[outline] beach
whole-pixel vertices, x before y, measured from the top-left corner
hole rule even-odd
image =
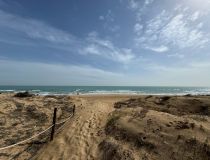
[[[90,1],[78,0],[0,0],[0,160],[210,160],[210,0],[94,0]]]
[[[53,141],[49,140],[50,129],[46,136],[45,134],[27,142],[5,150],[0,150],[0,159],[60,159],[91,160],[92,159],[98,160],[125,159],[131,160],[142,159],[161,159],[200,159],[204,160],[210,158],[210,96],[194,96],[190,95],[182,96],[140,95],[116,94],[78,95],[46,96],[34,95],[30,97],[14,97],[14,93],[1,93],[0,97],[1,143],[1,147],[8,146],[28,138],[44,130],[52,124],[53,109],[58,107],[57,120],[59,122],[69,117],[72,113],[72,108],[75,104],[75,115],[56,129],[57,131]]]

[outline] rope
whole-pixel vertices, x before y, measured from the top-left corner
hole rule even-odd
[[[42,134],[46,132],[54,126],[55,125],[51,125],[51,126],[39,133],[27,139],[14,144],[4,147],[0,148],[0,151],[6,149],[13,147],[28,141],[37,137]],[[60,122],[56,123],[56,125],[62,124],[63,123],[69,120],[73,115],[73,114],[64,120]]]
[[[25,140],[24,140],[12,145],[0,148],[0,151],[6,149],[16,146],[30,140],[44,133],[50,129],[50,127],[51,129],[53,125],[51,125],[51,126],[39,133]]]
[[[63,124],[60,128],[57,129],[56,133],[58,133],[63,127],[64,129],[64,126],[68,123]],[[68,121],[72,116],[73,118],[73,113],[69,118],[67,118],[65,122]]]
[[[72,115],[60,122],[56,123],[56,125],[58,125],[63,123],[69,120],[73,115],[72,113]]]

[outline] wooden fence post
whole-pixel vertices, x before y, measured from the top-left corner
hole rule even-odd
[[[73,105],[73,117],[75,114],[75,105]]]
[[[53,122],[53,124],[51,134],[50,141],[52,141],[54,137],[55,127],[56,122],[56,118],[57,108],[54,108]]]

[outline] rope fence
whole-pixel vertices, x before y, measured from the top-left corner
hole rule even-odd
[[[27,139],[14,144],[4,147],[0,148],[0,151],[6,149],[13,147],[28,141],[35,138],[36,137],[37,137],[42,134],[46,132],[50,129],[51,129],[53,125],[52,125],[43,131]]]
[[[55,131],[57,132],[55,133],[58,133],[61,129],[65,127],[67,123],[62,122],[65,123]],[[74,114],[73,114],[68,118],[67,117],[66,121],[70,120],[72,116],[73,118]],[[55,125],[61,124],[61,122],[60,122]]]
[[[29,138],[16,143],[8,146],[2,147],[1,146],[0,151],[14,147],[29,141],[41,135],[42,135],[57,125],[63,124],[60,128],[59,127],[57,131],[56,129],[57,134],[65,124],[62,123],[64,123],[71,119],[74,115],[75,113],[74,114],[75,110],[75,106],[74,105],[73,112],[69,117],[65,119],[60,122],[55,123],[50,126],[44,130],[40,132],[39,133],[34,135]],[[58,110],[56,109],[54,110],[54,115],[53,119],[56,119],[56,112],[55,110]],[[54,134],[54,130],[52,130],[51,135],[52,137]]]

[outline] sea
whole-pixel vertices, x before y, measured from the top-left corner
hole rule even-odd
[[[189,94],[194,95],[210,95],[210,87],[175,87],[147,86],[0,86],[0,93],[8,93],[15,92],[13,93],[20,92],[29,91],[30,93],[42,95],[71,95],[80,94],[85,95],[104,94],[123,94],[144,95],[185,95]]]

